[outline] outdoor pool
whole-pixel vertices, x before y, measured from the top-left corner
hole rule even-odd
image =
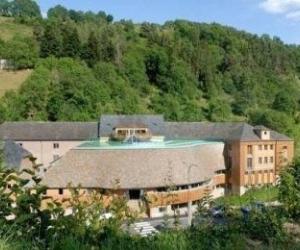
[[[100,140],[95,140],[87,141],[78,146],[76,149],[89,149],[108,150],[112,150],[117,149],[115,150],[137,149],[166,149],[186,148],[196,146],[211,144],[223,144],[223,142],[217,141],[194,140],[180,140],[175,140],[156,141],[142,142],[135,142],[131,143],[127,142],[119,142],[115,141],[103,142],[98,141]]]

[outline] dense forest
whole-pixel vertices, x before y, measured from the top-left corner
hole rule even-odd
[[[103,113],[131,114],[136,113],[163,113],[168,120],[183,121],[247,121],[253,124],[262,124],[300,139],[300,118],[299,114],[300,86],[300,47],[284,44],[279,38],[266,35],[259,36],[217,24],[196,23],[183,20],[169,21],[162,25],[150,23],[135,24],[129,20],[114,21],[113,16],[102,12],[97,13],[69,10],[59,5],[49,9],[46,20],[41,17],[39,6],[32,0],[16,0],[12,1],[0,0],[0,15],[10,18],[14,18],[15,22],[33,27],[33,34],[29,37],[16,36],[8,41],[0,40],[0,56],[13,62],[14,70],[25,69],[33,69],[31,76],[17,92],[7,92],[0,102],[0,116],[2,120],[46,120],[55,121],[64,120],[79,121],[96,120]]]

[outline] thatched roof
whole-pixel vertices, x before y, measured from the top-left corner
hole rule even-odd
[[[116,181],[120,181],[118,188],[123,189],[146,188],[161,187],[171,185],[184,185],[190,183],[196,183],[210,179],[214,175],[215,171],[220,170],[225,168],[223,153],[224,147],[224,143],[209,143],[205,144],[186,148],[146,149],[112,150],[88,149],[74,149],[70,151],[63,157],[52,165],[46,174],[42,182],[50,188],[61,188],[65,187],[70,183],[75,186],[80,185],[85,188],[104,188],[109,189],[116,188]]]

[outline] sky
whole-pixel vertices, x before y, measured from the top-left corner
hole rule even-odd
[[[300,44],[300,0],[40,0],[39,3],[42,12],[45,16],[49,8],[59,4],[71,9],[87,11],[90,10],[96,12],[102,10],[109,14],[113,15],[115,20],[126,19],[130,19],[135,22],[151,22],[163,24],[167,20],[184,19],[192,21],[211,23],[216,22],[221,24],[230,26],[253,33],[280,37],[284,42],[292,44]]]

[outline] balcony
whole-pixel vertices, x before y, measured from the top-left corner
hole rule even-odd
[[[142,141],[147,141],[151,139],[152,135],[150,131],[146,128],[116,128],[111,135],[111,137],[113,140],[122,141],[129,140],[130,138],[134,138],[135,140]]]
[[[213,180],[213,185],[217,186],[218,185],[225,185],[226,183],[226,179],[225,174],[218,174],[214,176],[212,180]]]
[[[182,190],[167,192],[159,192],[151,191],[146,193],[146,199],[149,203],[149,207],[152,207],[163,206],[171,204],[176,204],[185,203],[189,201],[195,201],[200,199],[207,195],[212,191],[211,187],[206,185],[201,187],[194,188]]]

